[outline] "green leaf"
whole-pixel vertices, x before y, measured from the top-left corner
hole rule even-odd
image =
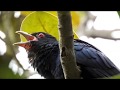
[[[72,26],[75,31],[77,30],[79,25],[80,25],[81,17],[83,16],[81,16],[83,13],[79,11],[80,12],[76,11],[71,11],[72,22]],[[57,12],[55,11],[46,11],[56,16],[57,18]]]
[[[21,26],[20,30],[30,33],[30,34],[36,32],[45,32],[50,34],[54,36],[54,38],[55,36],[58,41],[59,39],[58,24],[58,19],[56,15],[55,17],[55,15],[48,12],[42,11],[38,11],[40,12],[36,11],[32,13],[27,16],[23,21],[21,25]],[[26,41],[22,35],[21,37],[22,41]],[[76,34],[74,34],[74,38],[78,38]]]
[[[26,16],[33,12],[34,11],[21,11],[21,15]]]

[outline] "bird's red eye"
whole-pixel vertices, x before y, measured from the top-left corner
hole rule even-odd
[[[41,33],[37,36],[40,38],[42,38],[46,36],[42,33]]]

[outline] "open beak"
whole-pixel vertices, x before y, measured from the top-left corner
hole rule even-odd
[[[23,47],[28,50],[30,47],[30,41],[37,41],[37,39],[34,35],[33,37],[32,35],[22,31],[18,31],[15,33],[17,33],[25,37],[27,41],[28,42],[18,42],[13,44],[13,45],[17,45]]]
[[[33,36],[32,35],[22,31],[17,31],[15,32],[25,37],[27,41],[33,40],[37,39],[35,38],[37,37]]]

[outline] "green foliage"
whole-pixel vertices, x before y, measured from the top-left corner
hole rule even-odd
[[[15,47],[12,45],[15,41],[16,42],[20,41],[19,35],[15,34],[16,30],[19,30],[20,25],[22,20],[23,20],[23,17],[15,18],[14,15],[14,11],[1,11],[0,18],[0,30],[1,28],[0,32],[1,30],[6,36],[6,38],[4,38],[0,39],[1,40],[6,44],[6,51],[4,55],[1,55],[0,53],[0,78],[5,79],[14,79],[23,78],[25,77],[21,76],[16,72],[16,75],[14,72],[10,67],[9,69],[9,63],[12,62],[10,61],[14,59],[17,64],[16,65],[21,68],[23,68],[19,66],[21,65],[15,56],[16,56],[16,54],[18,51],[18,47]],[[3,48],[5,48],[1,45],[1,48],[0,49]],[[1,44],[1,41],[0,43]],[[1,51],[3,50],[0,50]]]
[[[21,11],[21,15],[25,16],[25,17],[34,11]]]
[[[77,31],[79,25],[81,21],[82,16],[84,15],[83,12],[77,11],[71,11],[72,22],[72,26],[75,31]],[[46,11],[56,16],[57,18],[57,12],[55,11]]]
[[[56,15],[55,12],[51,12],[39,11],[40,12],[36,11],[34,12],[33,12],[27,16],[26,17],[23,21],[21,25],[21,26],[20,30],[30,33],[30,34],[36,32],[45,32],[50,34],[57,38],[58,41],[59,39],[58,24],[58,20]],[[25,41],[25,39],[22,35],[21,37],[22,41]],[[78,38],[76,34],[74,34],[74,38]]]
[[[120,79],[120,74],[116,75],[115,75],[109,78],[110,79]]]
[[[111,77],[99,78],[97,79],[120,79],[120,74],[116,74],[118,75],[111,76]]]
[[[23,78],[17,73],[18,74],[14,74],[12,70],[9,68],[9,64],[10,60],[8,60],[12,57],[10,56],[6,57],[0,56],[0,78],[3,79],[18,79]]]
[[[81,22],[82,17],[85,15],[84,12],[76,11],[71,11],[72,21],[72,25],[75,31],[76,31]],[[26,16],[30,14],[31,13],[33,12],[31,11],[21,11],[21,15]],[[45,11],[52,14],[57,17],[57,12],[55,11]]]
[[[117,11],[117,12],[120,18],[120,11]]]

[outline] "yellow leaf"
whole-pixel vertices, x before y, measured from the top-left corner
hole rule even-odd
[[[27,16],[28,15],[34,11],[21,11],[21,15]]]
[[[31,34],[31,33],[40,32],[45,32],[54,36],[54,38],[55,36],[58,41],[59,39],[58,24],[58,18],[56,17],[55,12],[50,13],[51,12],[39,11],[40,12],[36,11],[32,13],[27,16],[23,21],[21,25],[20,31],[21,30],[27,32]],[[74,38],[78,38],[76,34],[74,32]],[[21,36],[22,41],[25,41],[25,39]],[[51,13],[55,13],[53,14]]]

